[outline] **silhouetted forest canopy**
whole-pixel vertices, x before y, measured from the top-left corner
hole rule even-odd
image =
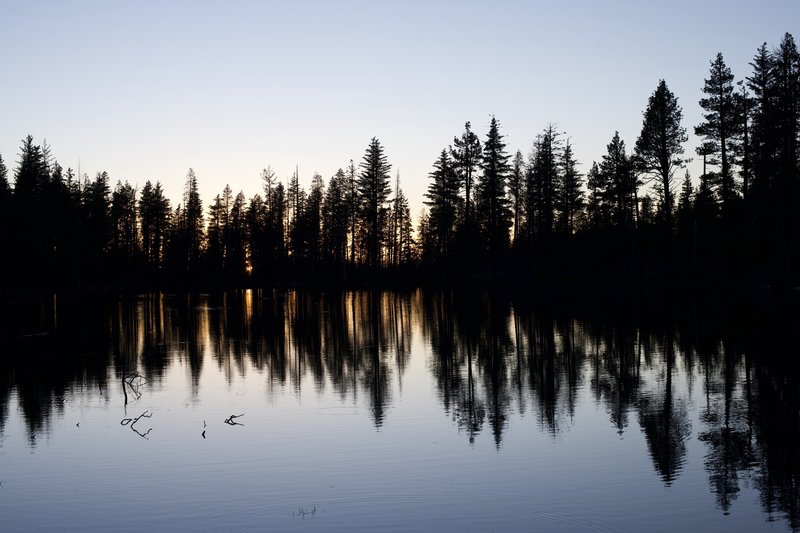
[[[262,191],[249,199],[228,186],[213,198],[202,200],[198,191],[198,176],[189,168],[182,199],[166,199],[161,183],[148,181],[142,186],[114,180],[104,171],[91,178],[60,166],[47,143],[37,144],[30,134],[22,142],[12,179],[0,155],[0,247],[3,251],[3,284],[12,287],[251,285],[374,283],[404,282],[410,284],[485,281],[588,283],[665,280],[693,283],[794,286],[800,281],[800,147],[800,52],[788,32],[776,46],[761,45],[752,57],[750,76],[736,79],[720,53],[712,61],[702,88],[702,123],[684,125],[682,107],[664,79],[658,82],[649,99],[638,138],[627,143],[615,131],[603,156],[581,175],[573,141],[551,123],[537,134],[528,153],[509,153],[500,122],[493,117],[483,137],[467,122],[432,163],[422,213],[413,221],[406,196],[378,137],[370,140],[361,161],[351,161],[327,179],[316,173],[308,189],[301,187],[297,171],[287,180],[268,167],[261,172]],[[685,165],[694,154],[702,160],[702,175],[692,178]],[[687,126],[701,139],[700,146],[688,147]]]

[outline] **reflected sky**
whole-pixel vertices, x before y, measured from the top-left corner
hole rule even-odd
[[[768,528],[800,529],[800,456],[796,444],[800,423],[797,363],[789,356],[797,347],[794,324],[703,307],[680,313],[651,310],[572,308],[569,312],[525,298],[483,291],[344,292],[246,291],[211,294],[150,294],[96,299],[58,296],[8,303],[4,308],[0,381],[0,530],[44,529],[65,522],[94,531],[121,525],[102,510],[144,503],[155,508],[129,525],[134,530],[168,518],[174,529],[301,528],[299,520],[325,520],[324,529],[429,528],[565,530],[588,526],[618,530]],[[54,510],[47,517],[36,511],[43,505]],[[668,511],[678,504],[684,511],[679,517]]]

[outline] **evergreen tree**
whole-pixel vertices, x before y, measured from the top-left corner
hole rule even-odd
[[[387,213],[386,202],[390,194],[389,175],[390,165],[387,161],[383,148],[377,138],[373,137],[360,164],[361,171],[357,180],[358,193],[361,209],[361,219],[365,229],[366,237],[366,251],[367,265],[372,268],[380,266],[380,250],[382,242],[382,235]]]
[[[470,122],[465,122],[465,132],[459,137],[454,137],[453,145],[449,150],[453,163],[453,167],[463,187],[465,193],[464,214],[464,218],[463,223],[466,228],[470,228],[472,221],[473,201],[472,194],[475,178],[475,171],[481,163],[482,155],[481,145],[478,136],[471,129]]]
[[[583,183],[583,178],[577,169],[577,162],[574,157],[571,143],[568,139],[561,154],[560,163],[561,170],[560,177],[560,184],[557,188],[555,206],[559,216],[558,225],[567,236],[571,236],[576,231],[576,221],[583,207],[584,200]]]
[[[521,151],[518,149],[514,156],[508,183],[508,189],[513,217],[512,236],[512,240],[515,244],[519,237],[522,220],[524,203],[525,179],[525,168],[524,159]]]
[[[324,182],[322,176],[316,172],[312,178],[311,188],[306,203],[304,214],[304,225],[306,256],[313,272],[321,256],[321,238],[322,216],[322,206],[324,194]]]
[[[12,192],[8,180],[8,176],[7,168],[0,153],[0,250],[5,258],[12,255],[12,246],[10,241],[11,235],[11,223],[13,219],[12,215],[10,211],[12,207]],[[5,280],[10,280],[14,274],[12,271],[10,261],[2,261],[0,264],[0,276]],[[0,286],[2,286],[2,281],[0,281]]]
[[[759,197],[762,202],[767,201],[775,181],[778,144],[775,128],[777,109],[774,58],[767,48],[767,44],[763,43],[750,64],[753,69],[752,75],[747,78],[747,86],[752,95],[752,128],[751,143],[753,182],[752,186],[755,194]]]
[[[351,159],[347,168],[346,174],[348,187],[346,196],[348,205],[348,210],[350,217],[349,231],[350,237],[350,261],[351,265],[355,265],[356,261],[357,242],[358,234],[358,223],[360,211],[357,174],[354,161]]]
[[[303,225],[302,214],[305,208],[306,197],[306,193],[299,183],[299,172],[296,168],[289,183],[287,203],[288,227],[289,242],[288,243],[288,252],[295,264],[303,258],[305,254],[305,238]]]
[[[774,235],[777,244],[775,253],[776,263],[773,269],[773,277],[781,284],[795,283],[800,277],[800,248],[797,243],[800,233],[800,214],[798,214],[797,202],[800,195],[800,116],[800,54],[792,36],[787,33],[773,54],[774,62],[775,105],[776,161],[775,189],[776,199],[772,204],[776,207]]]
[[[719,195],[724,215],[730,211],[736,196],[736,187],[732,168],[736,161],[736,154],[741,150],[741,137],[743,124],[741,99],[734,91],[734,77],[724,61],[722,54],[718,53],[715,60],[711,62],[710,77],[704,81],[703,93],[707,96],[699,101],[704,111],[704,122],[695,127],[695,133],[705,139],[704,145],[708,147],[713,155],[718,157],[720,169],[719,178]]]
[[[534,192],[536,222],[536,236],[546,250],[550,249],[551,239],[555,223],[555,212],[559,183],[559,152],[560,144],[558,139],[559,134],[551,123],[536,140],[535,147],[536,153],[532,156],[531,175],[531,187]]]
[[[159,271],[163,266],[165,249],[170,228],[171,209],[169,200],[164,196],[161,184],[157,180],[155,187],[148,179],[140,195],[139,207],[142,247],[146,264],[152,271]]]
[[[452,248],[457,224],[460,201],[459,194],[461,183],[454,169],[447,150],[443,149],[434,165],[434,169],[429,175],[431,181],[425,194],[426,199],[425,203],[430,209],[428,223],[433,244],[432,257],[438,259],[451,257],[453,251]]]
[[[348,180],[344,170],[340,168],[329,181],[322,208],[322,243],[323,255],[331,262],[337,265],[343,265],[347,258],[347,254],[349,219],[349,205],[347,200],[348,190]]]
[[[618,229],[632,229],[636,225],[638,200],[637,196],[639,183],[635,176],[631,159],[626,152],[625,143],[619,138],[619,133],[615,132],[614,136],[607,146],[607,152],[603,157],[598,170],[603,176],[602,181],[606,188],[601,194],[609,201],[611,210],[612,224]]]
[[[205,262],[207,271],[214,275],[219,275],[223,270],[225,263],[225,240],[226,226],[225,221],[227,217],[226,210],[221,196],[218,193],[209,207],[208,220],[208,224],[206,230],[206,239]]]
[[[11,191],[7,176],[7,168],[4,162],[1,153],[0,155],[0,205],[5,206],[7,202],[11,195]]]
[[[204,246],[204,219],[201,199],[199,195],[197,178],[191,167],[187,174],[183,198],[183,217],[180,224],[181,237],[185,244],[185,263],[187,270],[196,271],[199,266]]]
[[[267,214],[266,205],[263,198],[260,194],[255,194],[250,200],[246,208],[245,217],[246,231],[248,239],[246,266],[246,275],[251,276],[262,277],[264,272],[265,260],[264,254],[265,248],[265,231],[267,224]]]
[[[263,226],[259,235],[259,245],[254,247],[253,254],[260,259],[254,266],[258,275],[262,277],[271,275],[273,279],[277,279],[281,276],[286,256],[286,197],[284,185],[278,179],[272,168],[268,167],[262,171],[263,190],[265,195],[264,200]]]
[[[134,266],[139,254],[139,233],[138,216],[136,204],[136,190],[127,182],[118,181],[112,194],[110,211],[112,232],[112,246],[113,254],[118,265]]]
[[[241,190],[233,200],[228,215],[228,223],[225,229],[225,270],[230,279],[240,279],[245,275],[247,263],[247,244],[248,238],[247,234],[245,197]]]
[[[413,260],[414,248],[415,244],[413,238],[413,225],[411,219],[409,204],[407,199],[402,190],[398,187],[396,195],[396,199],[393,208],[395,214],[397,239],[396,240],[396,250],[395,262],[397,265],[404,266],[410,264]]]
[[[593,162],[587,177],[588,198],[587,207],[587,216],[589,221],[590,227],[596,230],[604,230],[610,227],[611,221],[608,193],[610,189],[606,175],[601,172],[597,162]]]
[[[94,181],[87,184],[83,192],[83,222],[82,235],[83,251],[81,255],[85,266],[84,270],[89,276],[89,281],[99,278],[106,270],[105,261],[110,243],[112,231],[110,216],[111,193],[109,185],[109,177],[106,171],[97,173]]]
[[[506,184],[510,168],[508,161],[511,157],[506,153],[503,137],[499,132],[499,125],[495,117],[492,117],[488,134],[483,149],[483,161],[481,178],[477,186],[476,195],[480,226],[484,234],[485,243],[491,258],[498,259],[503,256],[508,247],[509,237],[509,231],[512,221],[512,216],[506,192]]]
[[[528,157],[528,163],[526,167],[524,193],[524,218],[523,233],[528,243],[532,243],[537,233],[540,222],[540,214],[539,209],[542,203],[541,185],[537,169],[541,166],[539,160],[541,154],[542,142],[542,134],[536,136],[531,150]]]
[[[676,98],[662,79],[649,99],[644,115],[642,129],[635,147],[635,162],[638,171],[655,181],[655,190],[658,195],[660,214],[669,233],[673,227],[672,212],[674,204],[674,173],[684,166],[684,159],[680,157],[684,152],[683,144],[688,140],[685,128],[681,126],[682,110]]]

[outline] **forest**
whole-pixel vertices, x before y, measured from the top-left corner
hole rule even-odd
[[[702,88],[703,123],[684,126],[682,109],[665,80],[659,80],[643,113],[641,132],[630,147],[614,132],[605,154],[582,175],[570,140],[551,123],[536,136],[530,153],[509,153],[499,121],[493,117],[483,138],[467,123],[431,165],[423,213],[412,220],[407,197],[391,175],[391,166],[380,140],[372,137],[360,162],[351,161],[327,179],[316,173],[306,191],[296,171],[286,183],[269,166],[261,172],[262,192],[249,199],[227,186],[205,205],[198,192],[198,176],[189,168],[181,201],[167,199],[160,182],[148,181],[140,188],[99,171],[93,179],[60,166],[47,143],[38,144],[30,134],[22,141],[12,179],[0,154],[0,249],[4,250],[0,286],[11,287],[165,287],[402,284],[500,283],[579,284],[650,283],[790,287],[800,282],[800,204],[800,52],[788,32],[776,47],[763,43],[752,56],[750,76],[736,80],[720,52],[712,61]],[[691,157],[702,159],[702,174],[693,180],[685,166]],[[700,146],[688,147],[687,126],[701,139]]]

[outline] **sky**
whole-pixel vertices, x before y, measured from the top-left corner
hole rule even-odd
[[[205,206],[228,185],[250,197],[261,191],[260,171],[269,165],[286,182],[296,167],[306,188],[315,172],[327,179],[351,161],[360,162],[372,136],[380,141],[416,216],[421,211],[433,163],[469,120],[483,141],[492,115],[498,119],[510,152],[529,154],[536,135],[552,122],[570,140],[583,173],[599,158],[616,130],[631,149],[638,135],[648,98],[663,77],[681,105],[689,138],[685,152],[692,155],[699,141],[691,132],[702,119],[698,103],[711,60],[721,51],[738,81],[751,74],[748,64],[763,41],[775,47],[787,31],[800,40],[800,0],[601,1],[384,1],[204,2],[26,1],[0,0],[0,153],[13,176],[22,138],[31,133],[38,145],[45,139],[61,166],[93,176],[100,171],[140,187],[148,180],[161,181],[174,206],[179,202],[189,167],[195,170]],[[696,158],[689,168],[696,180],[699,164]]]

